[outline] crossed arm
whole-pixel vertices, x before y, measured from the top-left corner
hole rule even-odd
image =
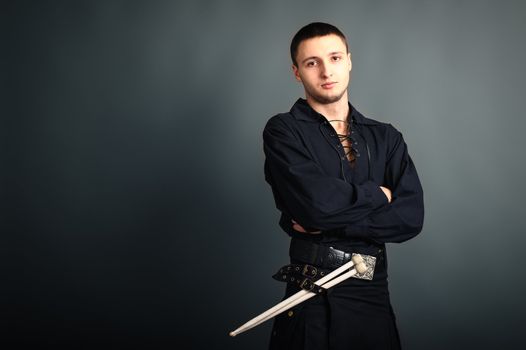
[[[365,238],[380,242],[399,242],[409,239],[420,232],[423,224],[423,192],[413,163],[407,152],[407,147],[400,133],[393,128],[389,129],[391,140],[385,170],[384,183],[380,185],[371,181],[360,184],[348,183],[340,179],[328,176],[313,159],[286,124],[279,120],[268,123],[263,133],[267,181],[271,184],[278,208],[289,217],[293,218],[292,227],[295,231],[315,234],[334,229],[342,230],[346,236],[357,238]]]
[[[302,226],[293,219],[292,218],[293,228],[293,229],[299,232],[309,234],[319,234],[323,231],[319,230],[310,230],[308,231]],[[386,187],[382,186],[379,186],[386,196],[389,204],[390,203],[391,203],[392,198],[392,194],[391,190]]]

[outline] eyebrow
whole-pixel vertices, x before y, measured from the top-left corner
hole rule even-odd
[[[307,60],[319,58],[320,57],[315,56],[311,56],[309,57],[308,57],[301,61],[301,63],[305,63]],[[337,54],[345,54],[341,51],[334,51],[336,52],[332,52],[327,55],[330,56]]]

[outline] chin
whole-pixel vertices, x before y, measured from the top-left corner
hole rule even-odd
[[[344,96],[345,92],[345,91],[340,93],[329,95],[317,95],[313,96],[314,99],[320,103],[327,104],[333,103],[338,101]]]

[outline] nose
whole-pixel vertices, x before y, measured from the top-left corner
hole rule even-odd
[[[333,74],[328,63],[329,62],[322,62],[321,65],[320,73],[323,79],[324,78],[328,78],[332,76]]]

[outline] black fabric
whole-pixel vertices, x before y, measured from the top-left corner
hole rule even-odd
[[[265,159],[265,178],[271,187],[277,208],[281,213],[279,225],[292,238],[290,260],[292,264],[311,264],[317,268],[325,268],[331,252],[339,251],[329,266],[336,267],[354,253],[377,256],[373,280],[349,279],[277,316],[274,321],[270,343],[270,350],[299,350],[400,349],[400,342],[394,314],[389,299],[385,244],[391,242],[404,242],[421,232],[424,217],[423,192],[415,167],[401,133],[391,125],[366,118],[350,104],[351,137],[358,154],[351,167],[337,134],[325,117],[312,109],[304,99],[299,99],[288,113],[279,114],[269,119],[263,132]],[[311,232],[322,231],[318,235],[294,231],[292,219]],[[297,283],[288,283],[284,299],[300,290]],[[390,203],[379,186],[384,186],[392,190],[392,199]],[[305,241],[316,243],[307,249],[297,248],[297,241],[305,247]]]
[[[322,235],[310,235],[308,239],[330,242],[343,242],[347,239],[353,239],[381,244],[389,242],[401,242],[412,238],[421,231],[424,217],[423,192],[415,167],[401,133],[389,124],[379,122],[365,117],[349,104],[353,131],[358,142],[356,146],[360,154],[369,154],[371,158],[364,156],[358,157],[353,168],[349,165],[335,131],[326,118],[312,109],[304,99],[299,99],[288,113],[279,114],[269,119],[263,131],[265,159],[265,178],[272,189],[276,205],[282,215],[279,223],[283,230],[291,236],[304,238],[308,236],[293,229],[292,218],[309,231],[322,230]],[[379,185],[387,187],[392,191],[392,200],[389,204]]]
[[[277,316],[274,320],[269,346],[270,350],[374,350],[396,350],[401,349],[400,340],[393,311],[389,302],[389,296],[384,288],[368,287],[362,288],[351,283],[343,282],[342,284],[312,298]],[[300,290],[289,283],[284,299]]]

